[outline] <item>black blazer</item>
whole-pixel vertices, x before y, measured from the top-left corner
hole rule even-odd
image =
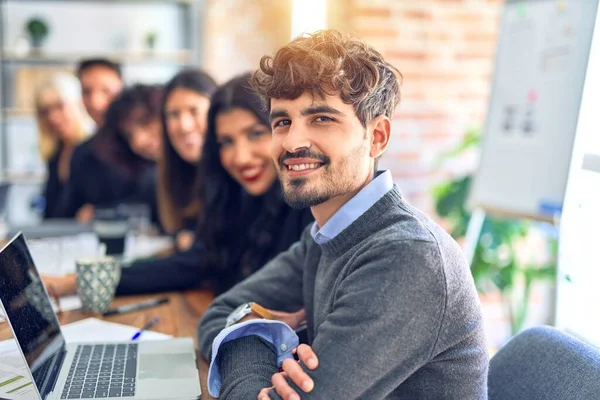
[[[250,266],[242,267],[241,262],[243,245],[237,241],[229,251],[237,256],[232,257],[230,264],[222,267],[212,265],[208,262],[207,251],[200,240],[196,240],[191,249],[165,258],[135,262],[132,266],[122,269],[121,279],[117,289],[117,295],[124,295],[188,290],[203,287],[209,287],[217,294],[224,292],[263,266],[270,260],[299,240],[304,228],[313,221],[313,217],[309,209],[297,210],[285,206],[285,210],[280,215],[277,226],[277,231],[272,233],[274,238],[269,248],[261,254],[259,258],[254,260]]]
[[[71,158],[71,171],[63,202],[62,213],[62,218],[73,218],[81,207],[86,204],[90,204],[96,207],[110,207],[125,203],[140,203],[149,205],[152,213],[152,220],[157,222],[156,179],[156,172],[154,166],[134,177],[128,176],[119,167],[109,164],[98,156],[94,151],[91,139],[76,147]]]
[[[58,169],[60,154],[63,151],[61,147],[52,158],[47,162],[47,180],[44,189],[43,194],[45,201],[45,206],[43,215],[44,219],[58,218],[62,217],[61,212],[64,199],[66,195],[67,183],[65,182],[61,182],[59,176]]]

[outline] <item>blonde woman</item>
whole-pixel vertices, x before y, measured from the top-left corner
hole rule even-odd
[[[35,98],[35,103],[39,133],[39,148],[41,157],[47,164],[48,175],[44,190],[45,206],[44,219],[60,217],[65,189],[70,175],[70,162],[73,148],[88,136],[86,129],[88,117],[85,113],[82,102],[80,84],[76,77],[67,73],[54,76],[38,88]]]

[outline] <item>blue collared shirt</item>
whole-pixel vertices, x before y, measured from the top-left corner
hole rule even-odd
[[[212,357],[208,377],[208,390],[212,397],[219,397],[222,381],[216,361],[220,346],[225,343],[245,336],[256,335],[273,344],[278,353],[278,366],[282,364],[285,359],[293,357],[291,351],[298,346],[299,340],[294,331],[285,323],[261,319],[255,319],[233,325],[225,329],[214,339],[212,347]],[[362,215],[393,188],[393,180],[389,170],[379,171],[373,180],[338,210],[320,229],[315,221],[311,229],[311,235],[317,244],[323,244],[334,238]]]

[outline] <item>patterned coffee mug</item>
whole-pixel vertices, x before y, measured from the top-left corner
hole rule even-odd
[[[111,257],[107,257],[96,260],[77,260],[76,265],[77,278],[76,280],[78,293],[82,303],[82,308],[84,312],[102,313],[108,309],[115,294],[116,287],[120,279],[121,271],[120,263],[118,259]]]

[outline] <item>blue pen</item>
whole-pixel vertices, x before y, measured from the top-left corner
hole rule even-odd
[[[136,340],[141,336],[144,331],[149,329],[159,322],[159,318],[157,317],[155,317],[147,323],[136,333],[135,333],[131,339],[132,341]]]

